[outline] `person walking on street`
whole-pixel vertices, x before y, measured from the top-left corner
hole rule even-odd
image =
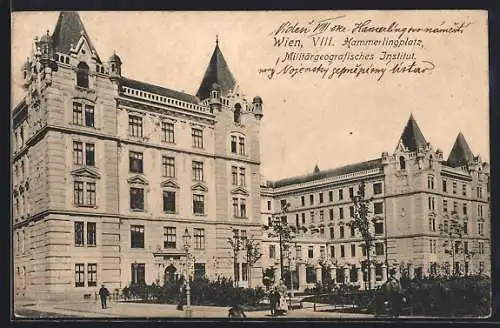
[[[107,288],[102,284],[100,289],[99,290],[99,294],[100,296],[102,309],[106,309],[107,307],[107,303],[106,303],[108,295],[110,294]]]
[[[275,316],[277,313],[277,308],[279,301],[279,294],[276,288],[273,288],[270,293],[269,300],[270,298],[271,316]]]

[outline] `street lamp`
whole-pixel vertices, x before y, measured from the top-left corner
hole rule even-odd
[[[191,236],[187,228],[185,228],[185,231],[183,237],[185,251],[186,261],[186,307],[185,314],[186,312],[186,317],[191,317],[191,293],[189,272],[190,250],[191,240]]]

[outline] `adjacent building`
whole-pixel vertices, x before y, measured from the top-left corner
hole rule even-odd
[[[289,251],[283,253],[286,284],[300,290],[313,287],[317,281],[333,280],[336,284],[349,283],[362,287],[376,286],[386,281],[389,268],[394,268],[398,274],[405,274],[411,277],[444,274],[490,274],[490,207],[489,166],[472,153],[463,135],[459,133],[447,161],[440,149],[435,149],[426,140],[412,114],[392,155],[385,152],[378,158],[333,169],[321,170],[316,166],[312,174],[265,182],[261,186],[262,224],[268,226],[275,216],[285,221],[297,231],[295,240]],[[371,234],[374,238],[371,255],[374,262],[368,275],[363,238],[358,231],[348,225],[355,211],[352,199],[362,180],[365,184],[366,198],[371,198],[370,208]],[[270,276],[280,277],[280,246],[277,238],[270,238],[264,232],[263,241],[264,258],[262,266]],[[455,229],[462,237],[449,236],[450,229]],[[284,204],[289,204],[287,213],[282,213],[281,209]],[[290,281],[290,269],[294,278]]]
[[[13,188],[14,286],[16,294],[40,298],[82,297],[94,293],[102,283],[112,290],[134,283],[167,283],[184,275],[199,277],[236,276],[242,286],[248,285],[248,276],[260,283],[262,270],[256,263],[250,270],[243,253],[234,255],[228,240],[235,233],[261,240],[259,127],[263,114],[261,97],[247,99],[239,89],[217,42],[197,94],[192,95],[122,76],[122,60],[115,52],[105,61],[99,56],[77,12],[61,12],[52,34],[47,33],[34,40],[33,49],[22,70],[26,96],[12,111]]]

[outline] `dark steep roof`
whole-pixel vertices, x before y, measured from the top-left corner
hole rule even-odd
[[[460,132],[457,137],[449,156],[447,162],[448,165],[452,167],[456,167],[465,165],[471,162],[475,158],[462,133]]]
[[[358,163],[347,165],[340,167],[323,171],[315,172],[312,174],[305,175],[282,179],[270,183],[271,187],[277,188],[296,184],[309,182],[322,179],[334,177],[346,174],[382,167],[382,160],[380,159],[376,159]]]
[[[202,100],[209,98],[210,91],[214,83],[216,83],[220,86],[221,90],[221,95],[223,96],[227,95],[230,90],[233,90],[236,84],[236,80],[235,79],[230,71],[228,66],[217,43],[201,83],[198,91],[196,94],[197,97]]]
[[[131,79],[125,77],[121,77],[120,80],[122,86],[128,87],[140,90],[146,92],[148,92],[160,95],[160,96],[172,98],[183,101],[195,104],[199,104],[199,99],[192,95],[170,89],[155,85]]]
[[[96,53],[98,63],[102,63],[94,46],[93,45],[77,12],[69,11],[61,11],[56,26],[52,35],[52,39],[54,47],[54,51],[64,53],[69,55],[70,53],[71,45],[76,46],[83,32],[88,41],[90,49]]]
[[[410,152],[411,151],[417,151],[421,147],[426,148],[427,142],[414,118],[412,114],[411,114],[409,119],[404,129],[400,138],[402,141],[404,146],[408,148]]]

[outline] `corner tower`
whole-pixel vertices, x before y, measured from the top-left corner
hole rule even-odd
[[[221,262],[228,263],[221,267],[233,268],[231,252],[226,238],[232,238],[234,230],[245,231],[248,237],[261,239],[260,224],[260,123],[262,117],[262,101],[260,97],[247,98],[240,89],[222,53],[218,39],[216,39],[215,47],[196,95],[201,102],[209,106],[218,119],[214,129],[215,151],[215,178],[217,182],[216,209],[216,219],[219,224],[217,230],[217,247]],[[256,281],[260,279],[261,271],[255,266],[252,270],[251,280]],[[245,265],[245,259],[241,257],[239,267],[240,272]],[[227,272],[228,276],[238,277],[236,272]]]

